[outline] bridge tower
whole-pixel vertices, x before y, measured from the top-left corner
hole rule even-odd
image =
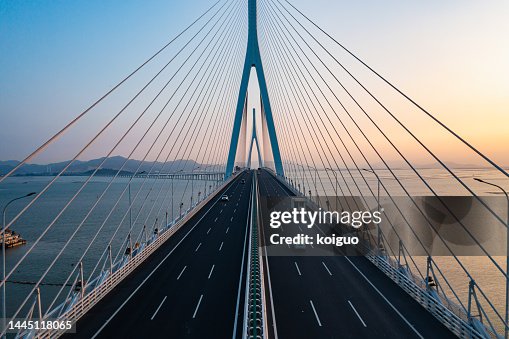
[[[256,131],[256,125],[255,110],[253,107],[253,115],[252,132],[251,141],[250,143],[248,156],[247,161],[247,167],[249,168],[251,165],[251,160],[253,145],[253,143],[256,143],[256,147],[258,152],[258,157],[259,167],[263,167],[262,157],[261,154],[261,150],[259,146],[259,143]]]
[[[257,0],[248,0],[248,38],[247,49],[240,88],[236,109],[232,134],[225,174],[226,179],[232,174],[239,140],[239,134],[241,126],[249,79],[252,67],[255,67],[259,85],[263,108],[261,113],[265,118],[269,136],[275,168],[277,175],[284,176],[284,173],[271,107],[259,48],[257,30]]]

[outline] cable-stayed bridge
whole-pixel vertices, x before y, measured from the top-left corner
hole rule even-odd
[[[505,201],[493,203],[482,196],[488,186],[504,195],[509,176],[507,172],[397,87],[286,0],[219,0],[198,18],[1,178],[0,188],[7,191],[13,209],[4,220],[4,230],[23,232],[24,224],[37,223],[27,233],[27,245],[2,257],[7,261],[2,279],[4,325],[2,334],[16,332],[18,337],[139,337],[144,336],[242,338],[402,337],[441,338],[458,336],[479,338],[508,337],[507,215]],[[369,222],[354,228],[348,221],[337,228],[316,227],[316,235],[338,231],[361,238],[361,251],[319,252],[311,245],[283,245],[283,255],[272,254],[268,211],[282,201],[293,201],[312,211],[379,211],[384,221],[376,226]],[[32,192],[22,192],[16,171],[78,134],[85,140],[59,174],[35,181]],[[475,179],[452,165],[444,146],[433,141],[440,134],[449,147],[482,164],[481,177]],[[72,163],[98,153],[103,157],[89,176],[70,180],[65,174]],[[125,163],[109,177],[99,174],[109,156],[125,155]],[[187,172],[166,165],[172,158],[200,165]],[[51,328],[27,328],[26,321],[52,320]],[[130,159],[142,160],[131,176],[122,170]],[[59,320],[70,320],[77,331],[65,334]],[[503,240],[492,247],[485,234],[489,233]],[[466,217],[473,208],[483,218],[472,221]],[[255,79],[261,95],[248,95]],[[474,255],[482,261],[482,271],[472,265]],[[453,205],[450,195],[468,197]],[[295,231],[283,227],[280,233],[295,237]],[[315,236],[310,229],[300,229],[301,234]],[[443,191],[443,179],[454,194]],[[249,169],[257,157],[259,170]],[[151,163],[150,169],[140,170],[144,162]],[[443,225],[456,225],[450,232]]]

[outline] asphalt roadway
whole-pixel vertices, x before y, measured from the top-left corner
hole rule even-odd
[[[223,193],[228,195],[230,199],[227,203],[219,200],[220,193],[213,199],[127,278],[86,314],[76,325],[77,333],[66,335],[73,338],[144,338],[153,337],[176,338],[231,338],[238,335],[242,328],[244,305],[244,289],[247,255],[246,237],[247,221],[250,214],[249,199],[252,187],[252,173],[244,172],[223,189]]]
[[[365,257],[336,255],[332,256],[269,256],[264,263],[266,274],[266,297],[269,331],[272,337],[282,339],[291,338],[295,339],[302,338],[457,338],[452,333],[369,261]],[[295,195],[269,172],[263,169],[259,174],[259,188],[261,196],[278,197]]]
[[[243,319],[247,249],[246,245],[252,177],[253,171],[241,174],[201,210],[145,262],[82,318],[77,324],[77,333],[66,335],[73,338],[138,338],[153,337],[176,338],[241,338]],[[453,334],[365,258],[336,255],[324,257],[289,256],[269,257],[264,261],[267,311],[270,337],[283,339],[316,338],[456,338]],[[267,171],[258,171],[260,195],[282,197],[294,194]],[[222,202],[218,199],[223,192],[230,196],[230,202]]]

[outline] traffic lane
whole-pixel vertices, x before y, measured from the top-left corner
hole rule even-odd
[[[272,292],[272,297],[274,306],[275,320],[275,326],[279,338],[329,338],[330,336],[323,327],[315,303],[309,296],[308,291],[317,285],[315,278],[311,279],[311,275],[306,278],[302,279],[302,273],[296,260],[302,259],[295,257],[280,257],[270,256],[268,260],[270,275],[270,285]],[[260,194],[262,197],[279,196],[288,196],[291,194],[280,186],[272,176],[267,171],[263,171],[260,175]],[[268,243],[269,239],[263,239],[264,243]]]
[[[269,174],[264,170],[263,170],[258,174],[259,176],[259,181],[260,191],[260,195],[264,196],[265,197],[269,197],[271,196],[269,188],[273,188],[268,185],[270,185],[270,181]]]
[[[293,196],[295,195],[290,189],[286,187],[276,178],[267,171],[265,173],[267,176],[269,185],[271,186],[277,196]]]
[[[295,196],[292,192],[282,184],[271,174],[266,170],[262,170],[260,176],[260,184],[261,188],[260,190],[260,194],[265,197],[275,196],[279,197],[290,196]]]
[[[201,312],[196,318],[202,324],[198,327],[200,330],[198,338],[227,338],[232,336],[236,317],[240,315],[240,317],[237,321],[237,328],[242,328],[242,316],[244,309],[244,303],[243,282],[245,281],[247,257],[246,255],[247,247],[246,245],[248,240],[247,223],[249,216],[249,208],[247,204],[241,209],[233,212],[233,221],[228,220],[223,226],[224,243],[220,252],[220,259],[216,265],[212,276],[209,285],[212,289],[212,293],[208,293],[208,299],[203,301]],[[241,290],[239,293],[239,283]],[[216,245],[216,252],[218,248]]]
[[[318,337],[372,337],[376,336],[396,338],[406,338],[419,337],[404,323],[398,317],[396,313],[374,295],[370,286],[364,286],[361,281],[357,281],[360,277],[342,274],[329,263],[329,257],[269,257],[269,264],[271,273],[271,283],[276,303],[275,307],[278,331],[281,337],[298,337],[299,333],[305,333],[309,336]],[[365,323],[372,323],[368,327]]]
[[[280,196],[280,193],[276,188],[273,184],[273,182],[269,179],[265,179],[262,181],[264,185],[264,192],[266,197],[276,197]]]
[[[180,335],[193,334],[193,329],[186,315],[191,313],[192,301],[181,303],[180,300],[191,300],[194,296],[194,292],[202,287],[204,278],[201,273],[210,263],[209,256],[200,255],[208,252],[207,244],[216,242],[223,237],[217,232],[206,234],[205,225],[210,225],[212,219],[222,207],[220,202],[200,223],[200,227],[186,242],[181,251],[178,262],[180,266],[187,267],[185,271],[180,270],[178,274],[174,263],[175,257],[164,263],[169,263],[160,268],[160,272],[148,281],[143,290],[138,292],[131,301],[113,320],[108,327],[101,332],[101,336],[110,336],[109,330],[114,334],[121,334],[125,336],[137,336],[141,334],[151,334],[155,328],[156,333],[165,329]],[[162,324],[158,321],[161,317],[155,317],[153,322],[143,325],[150,313],[150,309],[160,300],[167,296],[173,305],[179,304],[178,311],[169,315],[168,319]],[[168,284],[176,275],[178,283]],[[124,324],[125,319],[134,319],[128,325]],[[165,311],[164,304],[158,315]],[[232,191],[231,197],[240,194]],[[168,285],[174,287],[168,289]],[[205,241],[207,237],[209,241]]]
[[[221,252],[217,251],[220,240],[227,244],[228,235],[224,230],[226,226],[219,220],[213,231],[206,234],[209,228],[205,227],[214,224],[216,216],[222,214],[224,219],[228,219],[234,212],[221,203],[199,223],[204,226],[194,234],[202,236],[189,239],[185,256],[180,261],[180,265],[184,265],[181,271],[176,270],[174,265],[162,266],[160,273],[153,276],[146,284],[143,290],[138,292],[105,329],[100,333],[100,337],[108,337],[119,334],[125,337],[156,336],[162,333],[171,333],[177,337],[202,337],[207,333],[213,333],[217,338],[232,334],[234,309],[236,298],[232,292],[238,282],[240,266],[237,246],[224,246]],[[215,304],[212,314],[219,312],[225,316],[221,321],[212,321],[208,310],[211,304]],[[237,234],[242,235],[242,227],[232,227],[229,237],[234,241]],[[241,195],[240,190],[234,190],[230,196],[236,198]],[[216,294],[221,296],[222,303],[214,303]],[[222,274],[222,279],[217,279],[217,270]],[[128,325],[124,324],[126,319],[133,319]],[[165,298],[170,302],[160,305]],[[158,310],[153,318],[154,310]]]
[[[351,263],[342,256],[325,257],[321,263],[325,263],[327,273],[330,277],[334,265],[347,272],[341,275],[348,278],[341,281],[341,286],[318,289],[319,292],[327,291],[324,296],[333,295],[334,291],[351,290],[351,295],[356,296],[355,300],[346,299],[348,306],[364,329],[369,332],[366,322],[362,317],[361,313],[374,314],[369,318],[380,319],[385,319],[392,317],[390,321],[404,325],[395,333],[391,333],[392,328],[385,326],[377,329],[373,335],[379,333],[378,329],[392,337],[397,337],[399,333],[411,331],[403,337],[419,337],[419,333],[424,333],[426,337],[455,337],[452,333],[429,313],[422,309],[420,305],[403,291],[391,280],[375,267],[365,257],[350,257]],[[352,265],[362,265],[363,274],[371,280],[375,286],[381,285],[385,297],[398,309],[399,314],[394,310],[355,269]],[[311,260],[310,270],[320,270],[320,263],[312,257],[305,259],[301,257],[295,259]],[[316,319],[318,311],[314,311],[319,307],[314,302],[313,312]],[[282,186],[274,177],[268,177],[269,180]],[[398,315],[403,314],[407,315],[405,320]],[[326,315],[331,315],[335,311],[329,310]],[[290,194],[285,188],[281,188],[286,194]],[[416,331],[412,331],[412,326],[416,327]],[[334,263],[326,265],[330,260]],[[367,295],[366,291],[373,291]],[[325,305],[331,304],[325,301]],[[309,286],[313,286],[311,281]]]
[[[295,266],[293,258],[289,257],[270,257],[268,261],[270,273],[270,282],[274,306],[275,320],[278,337],[283,339],[288,338],[320,338],[324,337],[320,325],[316,319],[308,297],[308,290],[313,287],[306,285],[307,280],[303,281],[300,275],[298,266]]]
[[[340,271],[340,274],[343,278],[342,282],[346,283],[343,288],[354,288],[353,294],[359,299],[360,307],[364,308],[367,306],[366,313],[373,313],[374,318],[379,319],[386,319],[389,313],[404,326],[405,324],[414,334],[414,336],[449,338],[456,337],[447,328],[430,313],[424,310],[422,306],[404,291],[365,257],[363,256],[349,256],[342,254],[341,247],[337,255],[331,256],[323,257],[323,264],[330,268],[331,272],[336,268]],[[350,301],[349,306],[358,314],[357,308]],[[391,327],[379,328],[384,333],[391,330]],[[326,235],[322,227],[317,226],[317,229],[324,235]],[[361,291],[372,291],[368,294]],[[376,303],[370,303],[376,299]]]
[[[363,282],[358,273],[352,272],[350,266],[347,273],[339,272],[329,261],[331,257],[301,256],[291,257],[269,257],[270,270],[278,272],[271,276],[275,292],[280,290],[276,279],[287,279],[292,276],[296,278],[292,283],[292,289],[296,292],[292,298],[285,297],[293,304],[287,305],[285,309],[278,309],[276,305],[276,317],[280,331],[285,338],[307,330],[314,336],[325,337],[336,337],[341,334],[341,337],[371,337],[376,336],[396,338],[406,338],[419,337],[389,306],[385,304],[383,299],[374,294],[372,287]],[[295,309],[307,315],[307,323],[303,320],[295,326],[291,323],[283,323],[294,316]],[[278,317],[278,313],[284,314],[283,318]],[[310,231],[305,227],[303,233]],[[304,294],[298,291],[306,291]],[[400,288],[399,292],[404,293]]]
[[[419,338],[408,326],[405,326],[393,311],[381,305],[379,300],[368,290],[356,287],[356,283],[342,277],[320,257],[270,257],[269,262],[278,336],[278,338],[367,338],[371,337],[394,338]]]
[[[216,255],[217,260],[211,275],[207,282],[207,290],[203,295],[203,300],[194,320],[197,328],[195,337],[200,338],[210,337],[219,338],[226,338],[232,336],[235,322],[237,309],[243,313],[244,301],[242,290],[239,294],[239,284],[245,280],[247,258],[245,254],[247,250],[247,223],[249,216],[249,195],[251,188],[251,181],[246,180],[246,187],[249,182],[249,188],[243,192],[239,207],[229,206],[224,213],[225,220],[217,230],[222,236],[222,240],[217,242],[212,250]],[[242,317],[237,321],[237,327],[242,328]],[[233,200],[226,204],[234,205]],[[222,244],[221,251],[217,251]],[[209,269],[206,274],[211,274]]]
[[[186,240],[198,237],[198,233],[193,233],[196,228],[200,228],[202,224],[196,224],[197,221],[204,216],[211,207],[218,202],[219,195],[229,191],[236,182],[247,174],[243,173],[226,187],[211,201],[201,210],[185,225],[180,229],[157,250],[152,254],[150,258],[134,271],[128,278],[123,281],[108,295],[104,298],[93,308],[78,322],[77,327],[78,332],[72,337],[79,337],[90,338],[103,324],[120,306],[144,280],[146,276],[152,272],[167,255],[171,251],[172,260],[166,262],[171,265],[178,265],[178,261],[185,257],[189,250],[187,247],[191,246]],[[173,270],[178,269],[173,266]]]
[[[405,292],[381,271],[372,264],[367,258],[359,256],[353,257],[348,257],[337,256],[327,258],[332,264],[343,270],[343,274],[349,277],[364,289],[370,288],[374,290],[372,283],[376,288],[388,301],[384,300],[376,290],[375,297],[379,299],[379,304],[383,304],[392,309],[388,302],[390,302],[409,323],[425,338],[456,338],[456,336],[451,332],[429,312],[428,312],[409,295]]]
[[[231,336],[233,329],[237,292],[241,266],[241,255],[246,234],[244,226],[248,209],[247,204],[241,204],[236,212],[230,208],[225,209],[223,205],[222,218],[215,221],[215,215],[211,215],[209,221],[217,224],[209,234],[214,236],[212,241],[204,241],[194,256],[201,260],[201,265],[190,265],[190,270],[184,273],[180,286],[176,288],[180,293],[173,303],[160,310],[157,317],[158,322],[152,335],[161,335],[161,333],[171,333],[178,337],[184,336],[200,338],[213,336],[219,338]],[[220,314],[222,318],[218,319],[216,314]],[[221,242],[223,245],[219,252]],[[231,197],[240,196],[235,194]],[[199,244],[194,244],[197,248]],[[233,221],[229,220],[233,217]]]
[[[331,262],[331,257],[302,257],[295,258],[300,267],[301,273],[300,280],[305,284],[317,284],[315,279],[319,280],[319,288],[308,289],[308,295],[302,297],[304,302],[307,297],[313,301],[320,318],[323,332],[320,336],[334,337],[340,334],[344,337],[417,338],[421,337],[400,318],[380,296],[372,291],[372,287],[361,278],[357,272],[353,272],[351,266],[345,262],[341,265]]]

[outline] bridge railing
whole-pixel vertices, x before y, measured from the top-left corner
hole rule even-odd
[[[489,331],[487,327],[474,317],[470,317],[457,305],[449,299],[444,296],[439,296],[434,290],[427,288],[425,284],[397,261],[390,257],[377,254],[373,251],[365,256],[377,267],[395,282],[399,286],[423,307],[460,338],[497,338],[496,333]]]
[[[439,320],[455,334],[463,338],[504,338],[500,333],[500,328],[493,322],[494,318],[489,312],[495,312],[495,317],[504,322],[492,302],[471,277],[469,283],[467,305],[455,300],[460,300],[451,283],[435,261],[432,256],[426,257],[426,273],[424,277],[420,271],[418,265],[401,242],[396,253],[390,246],[385,235],[381,232],[380,240],[370,237],[368,252],[366,256],[369,260]],[[411,268],[418,271],[418,276]],[[453,295],[454,299],[449,296]]]

